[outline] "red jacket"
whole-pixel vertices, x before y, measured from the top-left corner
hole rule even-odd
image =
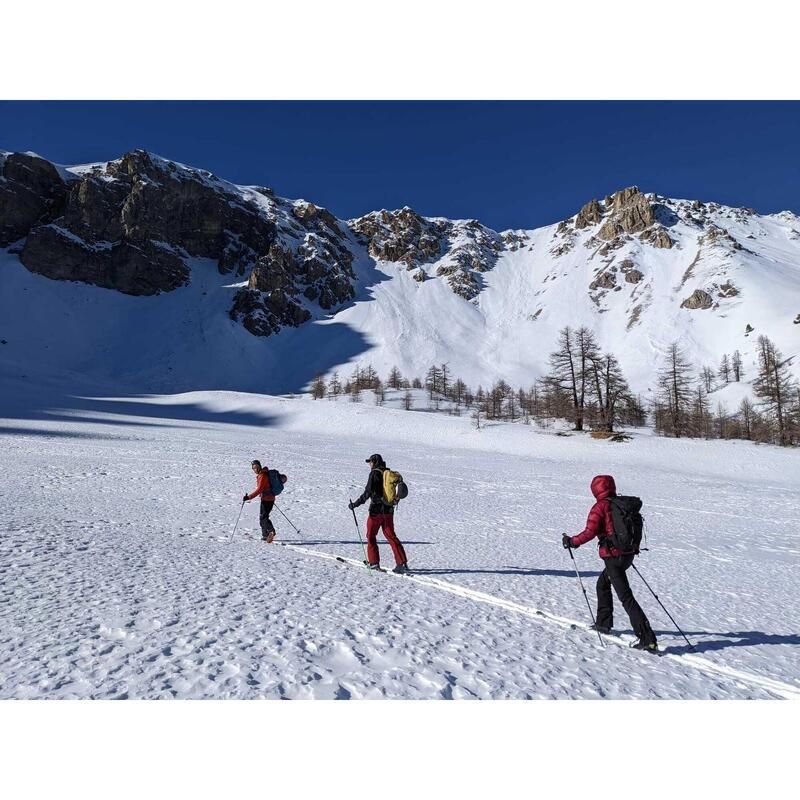
[[[610,505],[607,498],[616,494],[615,480],[609,475],[598,475],[591,481],[591,490],[597,501],[590,510],[584,531],[570,539],[575,548],[597,537],[601,539],[599,550],[599,556],[604,559],[621,555],[618,549],[603,542],[604,537],[613,534],[614,530]]]
[[[251,500],[261,494],[261,501],[274,501],[275,497],[271,492],[271,485],[269,479],[267,467],[263,467],[257,474],[257,485],[255,491],[247,495],[248,500]]]

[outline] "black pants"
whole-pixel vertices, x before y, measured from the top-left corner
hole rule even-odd
[[[274,500],[265,501],[263,499],[260,504],[260,524],[263,538],[267,538],[268,535],[275,532],[275,528],[270,518],[270,514],[275,502]]]
[[[656,638],[647,618],[636,600],[630,587],[626,572],[633,562],[635,555],[626,555],[604,559],[605,568],[598,578],[596,586],[597,596],[597,626],[611,628],[613,624],[613,602],[611,590],[612,585],[630,620],[632,628],[638,637],[648,643],[655,642]]]

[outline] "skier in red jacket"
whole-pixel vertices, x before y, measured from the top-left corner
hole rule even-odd
[[[607,475],[598,475],[591,481],[591,490],[597,501],[590,510],[584,531],[573,537],[563,534],[562,540],[565,548],[576,548],[597,537],[599,541],[599,556],[604,560],[604,569],[598,578],[596,586],[597,596],[597,608],[596,629],[602,633],[610,633],[613,623],[613,601],[611,591],[612,585],[629,618],[633,629],[638,639],[633,648],[653,652],[657,651],[656,637],[643,611],[634,597],[626,575],[626,570],[631,566],[638,551],[622,553],[606,538],[614,533],[612,514],[608,498],[617,495],[614,477]]]
[[[275,497],[272,493],[267,467],[262,467],[260,460],[253,460],[250,465],[257,478],[256,490],[243,496],[243,503],[252,500],[260,494],[261,498],[259,519],[262,532],[262,541],[272,543],[276,535],[274,526],[270,518],[270,514],[275,502]],[[281,473],[280,478],[282,482],[286,484],[287,478]]]

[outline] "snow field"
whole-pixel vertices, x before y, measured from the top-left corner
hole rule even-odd
[[[235,698],[762,698],[799,696],[797,587],[798,526],[796,453],[737,442],[680,442],[638,434],[631,443],[617,444],[508,424],[475,431],[467,419],[358,404],[225,393],[197,393],[174,397],[97,399],[93,411],[22,410],[7,403],[0,424],[5,501],[0,512],[0,697]],[[636,563],[698,650],[694,656],[635,574],[629,579],[665,651],[661,658],[630,651],[611,637],[604,649],[583,627],[589,618],[570,559],[560,546],[560,533],[580,531],[591,503],[588,481],[598,472],[614,473],[620,491],[644,497],[650,549]],[[371,573],[334,557],[361,561],[360,545],[346,501],[364,489],[366,456],[377,450],[406,478],[412,494],[399,508],[395,525],[416,572],[411,578]],[[264,545],[258,538],[257,503],[246,505],[235,539],[228,541],[242,494],[253,482],[248,462],[256,456],[290,475],[278,505],[301,531],[297,535],[278,512],[272,513],[282,547]],[[575,552],[590,599],[601,564],[591,543]],[[630,637],[625,613],[616,607],[615,628]],[[389,546],[379,538],[383,566],[393,566]],[[225,419],[249,419],[252,424],[226,424]]]

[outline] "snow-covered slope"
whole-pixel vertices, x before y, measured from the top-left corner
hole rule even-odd
[[[201,171],[137,151],[117,161],[78,167],[39,168],[51,184],[56,173],[73,189],[50,188],[41,208],[67,203],[62,216],[0,254],[0,363],[12,375],[24,370],[65,371],[134,391],[177,391],[214,388],[281,392],[302,390],[315,374],[371,363],[383,376],[395,364],[407,377],[422,376],[432,363],[445,363],[472,387],[502,378],[514,386],[527,386],[547,369],[548,357],[561,327],[585,325],[595,330],[602,345],[617,355],[635,391],[650,392],[667,346],[677,339],[693,364],[717,366],[723,353],[742,352],[746,379],[753,377],[756,337],[766,333],[788,357],[800,351],[800,218],[791,212],[762,216],[751,210],[644,194],[634,187],[588,204],[569,220],[539,229],[496,233],[476,221],[421,217],[410,209],[376,212],[345,222],[308,202],[283,200],[264,187],[239,187]],[[146,258],[144,298],[85,284],[86,280],[131,292],[141,285],[140,271],[126,282],[103,259],[131,237]],[[119,195],[119,242],[100,240],[90,222],[116,203]],[[59,246],[78,265],[66,273],[48,248]],[[79,276],[80,282],[53,281],[42,275]],[[84,256],[95,260],[87,271],[78,263]],[[14,184],[1,177],[0,194]]]
[[[467,420],[345,402],[275,399],[237,393],[195,393],[174,397],[54,397],[51,385],[36,388],[50,399],[47,413],[38,410],[30,382],[17,379],[0,392],[0,463],[4,497],[0,516],[0,698],[792,698],[800,698],[800,607],[796,603],[800,476],[791,450],[733,442],[683,441],[640,434],[624,445],[579,436],[559,437],[530,425],[494,424],[476,432]],[[631,633],[624,613],[617,607],[614,625],[622,636],[601,642],[586,628],[589,615],[559,533],[580,531],[591,503],[589,482],[596,472],[613,473],[621,490],[643,497],[649,549],[636,564],[698,650],[693,654],[636,574],[630,581],[660,640],[661,657],[628,650]],[[397,512],[396,526],[415,572],[412,579],[366,572],[347,499],[360,491],[366,478],[364,458],[377,449],[407,480],[411,492]],[[278,512],[273,514],[282,548],[257,541],[257,507],[248,505],[230,542],[242,492],[253,484],[248,462],[256,456],[289,474],[289,482],[277,505],[299,532]],[[600,563],[593,544],[575,552],[590,598]],[[389,549],[381,539],[382,564],[392,566]]]

